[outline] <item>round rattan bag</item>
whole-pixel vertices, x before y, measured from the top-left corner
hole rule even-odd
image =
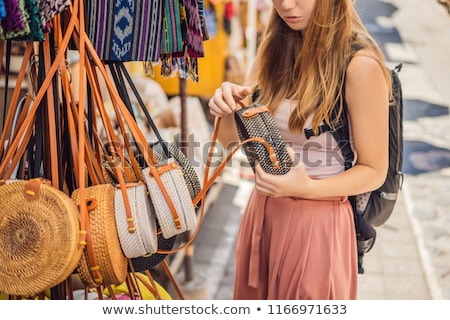
[[[83,283],[88,287],[97,287],[100,285],[106,285],[119,284],[125,281],[127,273],[127,260],[121,248],[119,240],[115,218],[114,205],[115,188],[110,184],[101,184],[88,187],[85,190],[85,199],[88,208],[89,222],[88,232],[92,241],[93,252],[88,253],[88,245],[86,245],[78,267],[78,272]],[[80,204],[79,188],[72,193],[72,198],[77,205]],[[93,265],[93,256],[97,265]],[[95,270],[97,272],[90,272]]]
[[[190,193],[191,199],[194,199],[201,190],[201,184],[198,177],[196,172],[188,157],[175,145],[165,141],[165,145],[169,153],[170,157],[173,157],[180,166],[184,179]],[[160,142],[153,143],[151,146],[155,156],[159,163],[168,161],[168,156],[165,149]]]
[[[27,180],[12,180],[0,185],[0,292],[12,295],[34,295],[58,284],[67,278],[75,269],[80,259],[82,252],[79,248],[79,236],[80,226],[78,209],[67,194],[51,186],[49,181],[39,178]]]
[[[163,142],[167,147],[169,154],[168,156],[165,149],[160,142],[157,142],[150,145],[158,162],[164,162],[168,160],[169,156],[174,158],[180,165],[184,179],[188,188],[191,199],[193,200],[201,190],[201,185],[196,172],[186,155],[175,145],[168,142]],[[141,272],[145,270],[148,270],[156,266],[166,258],[167,254],[158,252],[153,254],[148,254],[144,256],[131,259],[133,267],[136,272]],[[158,250],[162,251],[168,251],[172,250],[177,240],[177,235],[166,239],[161,232],[159,223],[156,221],[158,233],[157,236]],[[137,160],[144,161],[138,155]],[[140,165],[144,165],[142,161]]]

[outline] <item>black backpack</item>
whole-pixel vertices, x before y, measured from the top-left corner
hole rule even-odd
[[[403,100],[401,84],[398,74],[401,70],[402,64],[398,64],[394,69],[390,70],[392,81],[392,99],[390,100],[389,115],[389,166],[385,182],[381,187],[373,191],[349,197],[351,203],[353,208],[357,240],[358,254],[358,273],[364,273],[362,262],[364,254],[370,251],[375,243],[376,235],[376,231],[374,227],[378,227],[384,224],[392,214],[403,180],[402,168],[403,148]],[[354,157],[350,144],[348,121],[346,105],[344,101],[344,107],[340,117],[333,128],[325,124],[319,127],[319,134],[327,131],[331,131],[341,150],[344,157],[344,162],[345,170],[351,168]],[[304,129],[307,139],[315,134],[312,129]]]

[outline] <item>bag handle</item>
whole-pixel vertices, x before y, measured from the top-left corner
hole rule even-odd
[[[11,99],[6,117],[3,120],[4,124],[3,129],[0,140],[0,159],[2,158],[7,137],[10,133],[11,127],[14,122],[13,120],[15,111],[13,106],[17,105],[18,102],[22,84],[24,80],[28,64],[31,58],[33,50],[33,46],[32,43],[27,43],[27,44],[19,72],[17,76],[16,85]],[[5,111],[7,106],[5,105]],[[9,141],[9,145],[12,143]]]
[[[139,166],[131,148],[130,142],[126,133],[125,124],[120,115],[118,108],[113,104],[114,112],[115,110],[117,121],[118,119],[119,128],[122,134],[131,165],[136,176],[136,181],[143,181],[143,180]],[[121,163],[123,164],[123,168],[125,175],[127,178],[127,182],[134,182],[134,179],[131,174],[130,169],[126,162],[124,157],[121,154]],[[108,130],[112,131],[112,136],[115,137],[111,123],[108,116],[103,120],[109,122],[108,126]],[[105,116],[107,116],[107,112],[103,105],[98,105],[103,109],[102,111]],[[114,139],[113,146],[119,145],[118,139]],[[92,65],[92,71],[95,69]]]
[[[44,80],[35,97],[32,105],[30,108],[29,112],[24,120],[24,124],[18,131],[18,133],[11,143],[9,148],[0,164],[0,176],[4,171],[9,161],[3,161],[3,159],[11,159],[16,151],[19,144],[24,136],[25,132],[30,128],[33,122],[36,111],[46,92],[50,83],[52,80],[64,55],[70,41],[72,32],[74,29],[75,25],[78,0],[73,0],[74,3],[73,7],[74,15],[73,13],[68,22],[65,35],[61,42],[56,56],[47,74],[47,76]],[[17,97],[20,92],[19,87],[17,87]],[[27,61],[23,60],[22,65]]]
[[[48,131],[49,129],[48,136],[50,139],[54,139],[54,143],[49,142],[50,150],[50,163],[51,177],[52,185],[56,188],[60,189],[60,185],[61,183],[60,178],[61,178],[59,170],[60,166],[58,162],[59,158],[57,148],[59,144],[59,136],[57,133],[56,115],[55,94],[53,83],[54,79],[49,82],[47,89],[46,95],[47,99],[47,109]],[[51,60],[50,37],[46,37],[46,39],[42,42],[43,48],[43,54],[45,70],[46,75],[52,65]]]
[[[5,82],[4,103],[4,107],[2,121],[3,121],[2,126],[3,127],[5,123],[6,113],[7,108],[9,83],[10,67],[11,45],[11,41],[12,40],[9,39],[5,40],[6,44],[6,50],[5,77]],[[3,63],[3,57],[2,55],[0,62],[2,65]]]
[[[233,156],[241,147],[247,143],[252,142],[257,142],[262,144],[266,149],[269,155],[271,162],[275,169],[279,168],[279,162],[277,158],[276,154],[272,146],[265,140],[261,138],[257,137],[253,137],[244,140],[239,143],[236,147],[234,147],[226,158],[219,166],[208,181],[208,176],[205,172],[205,177],[204,186],[195,199],[193,200],[194,204],[198,203],[214,182],[221,173],[227,164]],[[216,125],[214,132],[213,137],[208,157],[208,164],[205,170],[209,172],[210,164],[211,159],[214,152],[214,148],[217,141],[221,118],[217,118]]]
[[[160,188],[160,189],[173,216],[175,222],[179,224],[179,217],[170,195],[160,177],[160,171],[164,167],[170,169],[173,167],[172,162],[162,166],[157,164],[157,161],[155,156],[149,145],[146,143],[145,138],[116,91],[113,84],[109,78],[105,66],[101,61],[92,45],[89,41],[85,41],[86,48],[91,58],[92,63],[97,67],[105,81],[108,90],[112,101],[118,108],[129,128],[145,161],[149,168],[152,175]],[[79,32],[79,25],[77,25],[78,29],[76,27],[74,32]],[[83,30],[85,38],[87,36]]]
[[[111,122],[108,117],[107,112],[102,102],[103,101],[100,92],[99,83],[95,76],[92,64],[91,65],[88,61],[85,66],[87,78],[91,86],[94,98],[95,101],[106,130],[108,141],[114,146],[119,145],[119,141],[115,136]],[[119,155],[122,160],[124,159],[121,151],[108,154],[106,157],[110,165],[114,170],[117,178],[119,182],[118,185],[122,193],[124,202],[128,225],[128,230],[131,234],[136,231],[131,211],[131,206],[126,188],[126,183],[133,182],[131,177],[129,176],[124,177],[121,171],[119,163],[115,155]]]
[[[148,122],[156,136],[164,151],[168,159],[172,157],[169,151],[162,136],[161,136],[159,131],[150,114],[145,106],[145,104],[142,99],[132,79],[123,62],[122,61],[114,63],[117,67],[125,77],[133,93],[138,101],[138,103]],[[124,84],[123,80],[121,83]]]

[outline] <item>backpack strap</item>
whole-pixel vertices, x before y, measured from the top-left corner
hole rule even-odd
[[[350,138],[350,132],[348,114],[348,108],[344,98],[344,101],[341,116],[337,122],[336,126],[332,132],[333,136],[337,142],[343,155],[344,159],[344,167],[346,171],[351,168],[353,164],[354,158],[354,153],[351,147]],[[337,108],[335,108],[333,112],[334,118],[335,120],[337,117]]]
[[[333,128],[328,125],[329,124],[324,124],[318,127],[318,132],[314,134],[314,130],[309,128],[305,128],[304,132],[307,139],[311,138],[313,136],[317,136],[325,132],[331,132],[339,147],[342,153],[344,162],[345,171],[352,167],[353,162],[354,158],[354,153],[351,147],[350,139],[348,115],[348,108],[346,103],[344,99],[343,109],[339,118],[338,117],[338,107],[336,106],[333,111],[332,116],[335,123]]]

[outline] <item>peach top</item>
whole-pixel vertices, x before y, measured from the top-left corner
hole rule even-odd
[[[309,175],[312,177],[321,179],[335,175],[344,171],[344,159],[338,145],[331,132],[325,132],[317,136],[313,136],[308,139],[303,131],[302,134],[290,132],[288,128],[288,121],[290,113],[295,107],[295,101],[291,100],[285,99],[273,116],[283,139],[287,145],[293,148],[296,154],[295,161],[302,161]],[[311,124],[313,116],[312,114],[306,121],[305,128],[312,128]],[[353,149],[353,140],[350,133],[351,144]]]

